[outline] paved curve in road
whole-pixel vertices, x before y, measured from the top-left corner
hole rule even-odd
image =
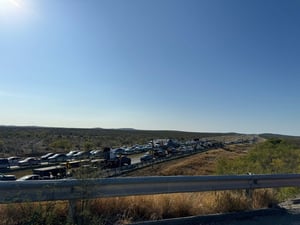
[[[237,220],[232,221],[225,223],[220,223],[220,225],[226,224],[233,225],[269,225],[267,224],[276,225],[300,225],[300,197],[296,197],[298,198],[291,199],[279,204],[279,206],[282,210],[284,212],[280,213],[276,213],[273,215],[262,216],[258,216],[251,218],[247,218],[244,220],[237,221]]]
[[[138,223],[134,223],[131,225],[195,225],[300,225],[300,195],[299,197],[279,204],[276,208],[272,209],[264,209],[250,212],[234,213],[225,214],[219,215],[213,215],[172,219],[157,221],[153,221]]]

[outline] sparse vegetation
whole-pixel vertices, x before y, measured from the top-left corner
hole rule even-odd
[[[245,174],[248,172],[256,174],[273,174],[296,173],[300,173],[300,150],[299,146],[294,144],[294,142],[290,142],[290,140],[286,140],[275,138],[271,138],[265,142],[258,144],[245,155],[238,157],[233,160],[229,158],[219,158],[217,166],[217,174]],[[278,188],[274,193],[274,198],[279,201],[295,195],[295,194],[300,192],[298,188]]]
[[[296,173],[300,171],[299,162],[300,164],[300,150],[298,147],[280,139],[271,139],[263,143],[257,145],[247,154],[233,160],[226,158],[219,159],[217,169],[217,174],[244,174],[249,172],[257,174],[290,173]]]
[[[52,142],[49,146],[52,148],[64,151],[68,151],[73,147],[72,144],[69,140],[65,139],[58,139],[60,140],[56,140]]]

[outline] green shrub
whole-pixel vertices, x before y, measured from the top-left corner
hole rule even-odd
[[[299,164],[300,162],[300,153],[299,149],[283,140],[277,139],[271,139],[263,143],[258,144],[246,155],[239,158],[233,160],[227,159],[222,159],[218,161],[217,166],[217,174],[245,174],[249,172],[257,174],[267,174],[290,173],[298,173],[300,170]]]
[[[290,144],[283,140],[279,139],[271,139],[267,141],[259,144],[258,144],[246,155],[239,158],[231,159],[222,159],[218,161],[217,166],[217,174],[245,174],[249,172],[256,174],[273,174],[296,173],[300,173],[300,153],[299,148],[295,146]],[[274,197],[279,201],[295,195],[295,194],[299,193],[299,188],[280,188],[275,190]]]

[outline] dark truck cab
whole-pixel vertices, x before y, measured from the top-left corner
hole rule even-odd
[[[58,179],[65,178],[67,174],[67,170],[65,166],[60,166],[60,165],[58,166],[52,166],[48,167],[40,168],[33,169],[33,174],[39,175],[41,178],[42,179]]]
[[[15,181],[16,179],[15,175],[10,175],[0,174],[0,181]]]

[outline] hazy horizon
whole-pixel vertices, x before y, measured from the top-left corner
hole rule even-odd
[[[246,133],[230,132],[226,132],[212,131],[208,132],[204,131],[197,131],[179,130],[175,130],[159,129],[155,130],[145,129],[140,129],[125,127],[114,128],[94,127],[57,127],[45,126],[41,126],[35,125],[37,126],[23,125],[1,125],[0,123],[0,127],[6,127],[25,128],[36,128],[55,129],[92,129],[111,130],[125,130],[144,131],[164,131],[169,132],[167,131],[174,132],[178,132],[197,133],[212,133],[227,134],[234,133],[232,134],[249,135],[260,135],[265,134],[278,135],[296,137],[300,137],[300,136],[281,133]]]

